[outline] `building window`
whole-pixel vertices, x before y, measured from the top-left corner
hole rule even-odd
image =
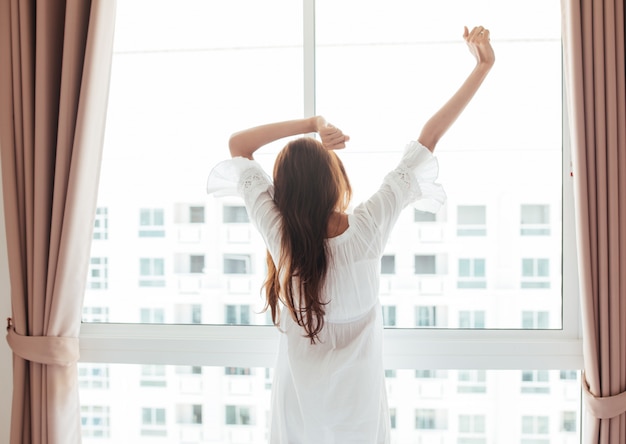
[[[396,429],[396,408],[389,408],[390,422],[390,428],[392,429]]]
[[[385,369],[385,378],[395,378],[397,377],[397,373],[396,369]]]
[[[178,324],[202,324],[202,305],[198,304],[178,304],[175,308],[175,322]]]
[[[228,254],[223,257],[224,274],[251,274],[251,255],[236,255]]]
[[[230,425],[254,425],[255,422],[252,414],[253,410],[250,406],[229,405],[225,405],[225,415],[226,417],[225,424]]]
[[[165,237],[164,220],[164,210],[160,208],[140,208],[139,227],[139,237]]]
[[[203,206],[190,206],[189,209],[189,222],[193,224],[194,223],[204,223],[205,221],[205,207]]]
[[[392,327],[396,326],[396,306],[390,305],[382,305],[383,322],[384,327]]]
[[[204,273],[205,263],[205,256],[203,255],[190,255],[189,259],[190,261],[189,268],[190,266],[190,273],[198,274],[203,273]]]
[[[166,412],[165,408],[158,408],[142,407],[142,421],[141,436],[167,436],[166,421]]]
[[[165,312],[163,308],[156,308],[151,307],[147,308],[140,308],[140,315],[141,323],[159,323],[161,324],[165,322]]]
[[[107,207],[97,207],[96,210],[94,222],[93,237],[94,240],[108,240],[108,211]]]
[[[521,393],[530,394],[550,394],[549,376],[549,372],[546,370],[525,370],[521,372]]]
[[[550,288],[549,274],[549,259],[545,258],[522,258],[522,275],[521,288],[527,289]]]
[[[163,365],[141,365],[141,372],[140,387],[167,387],[166,371],[166,367]]]
[[[522,329],[549,329],[549,311],[522,311]]]
[[[395,274],[395,255],[383,255],[381,259],[381,274]]]
[[[486,419],[485,415],[469,415],[463,414],[458,416],[458,429],[459,433],[468,434],[484,434],[486,429]]]
[[[205,267],[205,255],[193,254],[189,254],[179,253],[174,255],[174,267],[175,273],[186,274],[203,274]]]
[[[250,325],[250,315],[251,309],[249,305],[225,305],[225,324],[232,325]]]
[[[486,393],[486,370],[458,370],[458,380],[457,393]]]
[[[577,432],[577,412],[573,411],[565,411],[561,413],[561,425],[560,430],[563,432],[573,432],[571,433]]]
[[[458,275],[457,288],[461,289],[474,288],[486,288],[486,282],[485,259],[479,258],[463,258],[458,260]]]
[[[203,224],[206,220],[206,209],[204,205],[193,205],[195,204],[176,202],[178,203],[173,203],[173,222],[176,224]]]
[[[224,205],[223,210],[223,223],[249,223],[249,218],[245,206]]]
[[[448,379],[448,370],[415,370],[415,378],[422,379]]]
[[[202,405],[198,404],[180,404],[176,406],[177,416],[177,424],[202,424],[203,416]]]
[[[91,257],[90,260],[88,284],[87,287],[91,289],[98,290],[103,290],[108,288],[108,258],[104,257]]]
[[[78,368],[78,373],[79,387],[82,389],[109,389],[109,366],[106,364],[101,364],[79,363]]]
[[[485,311],[481,310],[474,311],[466,310],[460,310],[459,313],[459,328],[463,328],[480,329],[485,328]]]
[[[415,318],[416,320],[415,325],[418,327],[431,327],[440,326],[437,322],[437,306],[416,306],[415,309]]]
[[[436,218],[438,216],[434,213],[422,211],[415,209],[414,210],[414,222],[436,222]]]
[[[542,205],[536,204],[532,205],[524,204],[521,207],[521,217],[520,224],[521,222],[520,234],[524,236],[545,236],[550,235],[550,205]]]
[[[109,322],[109,307],[93,306],[84,306],[82,312],[82,321],[92,323],[104,323]]]
[[[447,430],[448,427],[447,422],[447,411],[439,409],[415,409],[415,428],[419,430]]]
[[[577,381],[578,377],[578,371],[574,370],[561,370],[560,373],[560,380],[571,381]]]
[[[179,375],[200,375],[204,372],[202,372],[202,367],[200,366],[176,366],[175,369],[175,373]]]
[[[436,255],[415,255],[414,260],[414,264],[415,274],[422,275],[432,275],[437,273],[436,260]]]
[[[242,376],[248,376],[252,374],[251,370],[250,368],[238,367],[225,367],[225,375]]]
[[[165,267],[163,258],[140,258],[139,271],[139,287],[165,287]]]
[[[537,416],[525,415],[521,417],[522,421],[522,435],[526,438],[524,435],[545,435],[549,434],[549,416]]]
[[[94,438],[110,438],[110,406],[86,405],[82,404],[81,407],[81,428],[83,437]]]
[[[457,236],[485,236],[487,232],[486,225],[486,205],[459,205],[457,208]]]

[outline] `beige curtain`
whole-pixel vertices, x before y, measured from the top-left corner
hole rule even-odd
[[[562,0],[564,32],[566,84],[573,153],[573,161],[583,334],[585,419],[583,425],[583,443],[626,444],[626,130],[625,48],[624,31],[624,0]]]
[[[111,0],[0,0],[0,145],[11,290],[12,320],[7,329],[7,339],[13,351],[13,396],[11,430],[11,443],[79,443],[81,438],[77,372],[78,337],[97,191],[108,91],[112,47],[115,2]]]

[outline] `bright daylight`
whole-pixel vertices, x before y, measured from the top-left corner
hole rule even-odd
[[[561,0],[116,0],[109,95],[105,114],[101,165],[83,303],[77,375],[76,435],[86,444],[125,443],[243,444],[248,443],[582,444],[586,424],[579,277],[575,216],[575,157],[567,109],[563,5]]]
[[[352,137],[340,153],[354,188],[353,207],[377,190],[386,172],[396,166],[407,142],[417,137],[423,124],[464,79],[473,62],[462,36],[464,25],[489,27],[498,62],[470,105],[437,146],[440,176],[448,200],[436,214],[408,208],[402,212],[381,258],[380,301],[385,329],[489,329],[494,336],[502,329],[562,329],[562,119],[560,15],[557,1],[513,2],[315,1],[314,22],[301,1],[119,2],[112,79],[96,226],[83,322],[257,325],[271,324],[271,314],[262,312],[261,286],[267,271],[263,241],[250,222],[242,199],[206,196],[206,179],[214,165],[228,157],[228,135],[246,127],[320,113]],[[143,364],[83,363],[80,367],[83,438],[86,443],[117,442],[120,436],[133,437],[133,442],[256,443],[268,440],[273,367],[264,367]],[[389,405],[391,442],[476,444],[505,443],[577,443],[580,439],[580,387],[578,370],[542,368],[532,368],[387,368],[384,373]],[[284,139],[260,150],[255,156],[269,174]],[[315,24],[314,34],[303,37],[306,19]]]

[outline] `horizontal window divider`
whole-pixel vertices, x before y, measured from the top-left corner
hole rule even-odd
[[[254,367],[274,367],[280,332],[273,326],[185,325],[159,324],[125,324],[85,323],[81,325],[80,342],[80,362]],[[582,342],[580,338],[568,336],[563,330],[492,330],[419,329],[384,329],[384,364],[386,368],[443,369],[582,369]]]

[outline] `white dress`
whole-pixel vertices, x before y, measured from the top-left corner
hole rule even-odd
[[[331,252],[328,272],[323,292],[327,302],[324,328],[319,336],[320,341],[312,346],[309,339],[303,336],[304,330],[293,321],[287,310],[281,310],[281,335],[272,391],[270,443],[388,443],[390,425],[382,359],[382,315],[378,297],[381,256],[390,233],[402,209],[411,203],[418,209],[435,212],[445,200],[444,188],[434,182],[438,174],[438,163],[430,151],[413,140],[407,146],[398,167],[385,176],[380,189],[348,215],[349,227],[343,234],[327,240]],[[217,165],[209,175],[207,191],[219,195],[235,194],[243,197],[250,218],[261,234],[273,258],[277,258],[280,250],[280,216],[272,200],[273,188],[271,180],[257,162],[242,158],[233,158]]]

